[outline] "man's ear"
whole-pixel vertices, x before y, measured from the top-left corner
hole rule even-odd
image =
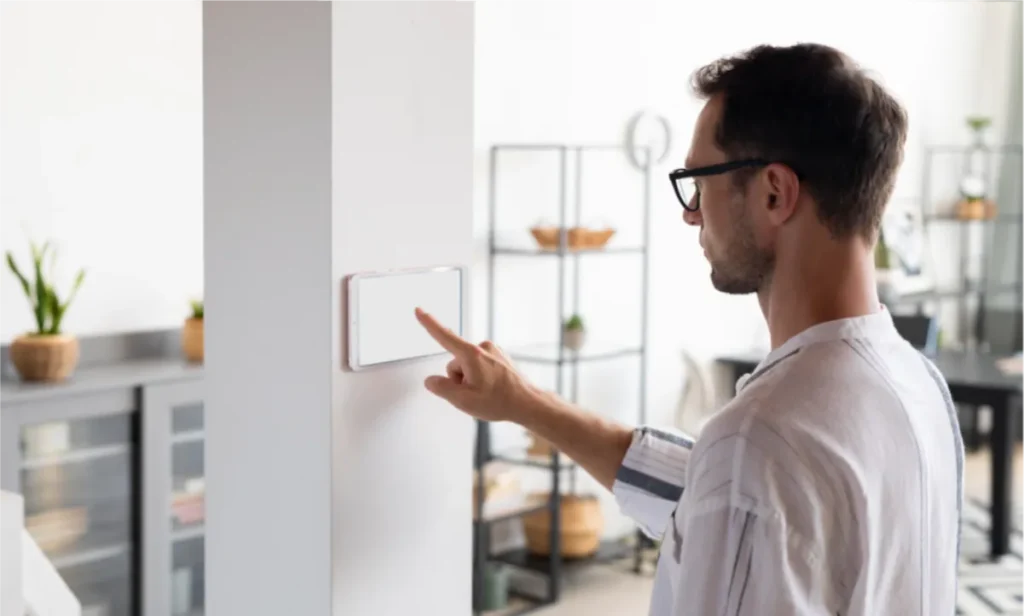
[[[766,183],[767,205],[769,219],[776,224],[782,224],[793,215],[799,195],[800,185],[795,173],[787,166],[779,164],[772,164],[765,168],[764,178]]]

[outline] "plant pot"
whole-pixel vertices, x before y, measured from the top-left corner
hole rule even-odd
[[[563,336],[563,345],[570,350],[577,351],[581,350],[586,340],[586,331],[581,329],[565,329]]]
[[[182,331],[182,345],[184,354],[187,360],[191,362],[203,362],[204,358],[204,323],[203,319],[197,318],[187,318]]]
[[[594,555],[600,547],[600,539],[604,521],[598,498],[592,495],[562,495],[561,500],[560,531],[561,556],[568,558],[584,558]],[[524,516],[523,522],[528,552],[546,557],[551,552],[550,537],[551,519],[550,512],[547,509]],[[532,499],[542,502],[548,499],[549,494],[535,494]]]
[[[985,199],[966,199],[957,203],[956,208],[956,215],[959,219],[966,220],[986,220],[995,217],[996,213],[996,206],[992,201]]]
[[[52,382],[65,380],[75,369],[79,360],[79,343],[76,337],[68,335],[40,335],[26,334],[15,339],[10,346],[10,358],[22,379],[28,381]]]

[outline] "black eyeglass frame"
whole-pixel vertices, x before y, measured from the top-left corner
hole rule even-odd
[[[696,207],[690,207],[679,190],[678,181],[684,179],[717,175],[744,168],[771,164],[771,161],[760,159],[744,159],[689,169],[679,169],[672,171],[669,175],[675,194],[685,210],[695,213],[701,206],[698,197]]]

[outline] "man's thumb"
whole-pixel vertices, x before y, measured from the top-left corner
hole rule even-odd
[[[453,404],[459,387],[455,382],[448,378],[441,376],[434,375],[427,377],[424,384],[427,390]]]

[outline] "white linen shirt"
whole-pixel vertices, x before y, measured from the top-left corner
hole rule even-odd
[[[779,615],[931,616],[955,613],[963,452],[955,411],[944,379],[931,362],[900,337],[885,309],[875,314],[816,325],[784,343],[739,382],[737,396],[708,422],[696,443],[682,434],[646,427],[638,428],[612,488],[622,509],[661,544],[650,611],[653,616],[710,615]]]

